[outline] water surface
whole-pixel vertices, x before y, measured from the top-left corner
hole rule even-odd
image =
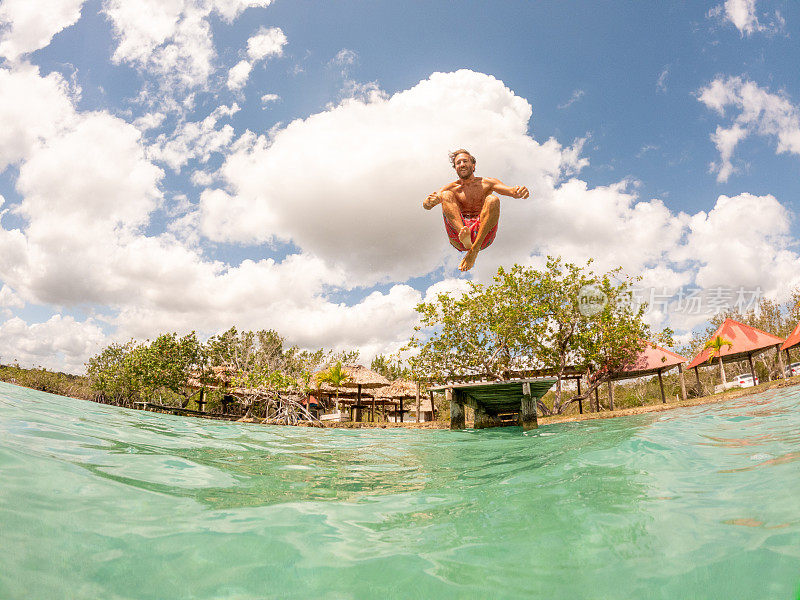
[[[539,598],[556,599],[797,598],[800,587],[800,387],[771,391],[740,400],[633,417],[547,426],[524,434],[520,428],[476,431],[353,430],[273,427],[203,420],[129,410],[51,395],[0,383],[0,538],[4,555],[0,569],[0,598],[216,598]]]

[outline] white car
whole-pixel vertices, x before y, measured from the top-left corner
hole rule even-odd
[[[752,374],[739,374],[733,381],[734,385],[741,387],[751,387],[759,383],[759,378],[756,376],[754,384]]]
[[[800,362],[795,362],[785,368],[785,372],[787,377],[791,377],[793,376],[800,375]]]

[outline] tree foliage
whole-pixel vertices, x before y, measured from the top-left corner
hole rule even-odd
[[[559,258],[549,257],[542,270],[516,265],[508,271],[500,267],[490,286],[469,282],[467,291],[461,295],[441,294],[433,301],[420,303],[417,307],[421,322],[407,347],[417,352],[411,360],[412,368],[417,373],[441,379],[477,374],[496,380],[508,379],[512,372],[533,369],[546,369],[558,376],[559,384],[569,365],[595,371],[594,386],[632,362],[642,347],[642,341],[650,336],[650,328],[643,320],[644,307],[633,304],[631,289],[634,280],[623,275],[619,269],[598,276],[590,269],[591,261],[584,266],[564,262]],[[553,412],[561,412],[572,400],[565,401],[558,385]],[[581,300],[588,294],[595,304],[581,307]],[[541,410],[549,412],[549,408],[540,403]]]
[[[411,372],[407,365],[397,357],[381,355],[377,355],[372,361],[370,367],[371,370],[385,377],[392,382],[398,379],[407,379],[411,377]]]

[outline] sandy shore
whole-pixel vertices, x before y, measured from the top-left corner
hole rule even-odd
[[[654,404],[611,411],[604,411],[596,413],[573,414],[538,417],[539,426],[567,422],[585,421],[596,419],[603,419],[654,412],[660,412],[679,408],[723,402],[756,394],[767,390],[790,387],[800,385],[800,375],[786,380],[782,379],[764,383],[754,387],[732,389],[722,393],[676,402]],[[449,429],[449,423],[444,421],[417,423],[354,423],[350,422],[342,423],[325,423],[325,427],[340,428],[394,428],[399,427],[417,429]]]

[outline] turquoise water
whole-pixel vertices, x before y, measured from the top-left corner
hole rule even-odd
[[[0,598],[156,598],[529,598],[566,599],[797,598],[800,587],[800,387],[712,405],[608,420],[547,426],[525,434],[518,428],[479,431],[333,430],[270,427],[184,418],[115,408],[0,384]]]

